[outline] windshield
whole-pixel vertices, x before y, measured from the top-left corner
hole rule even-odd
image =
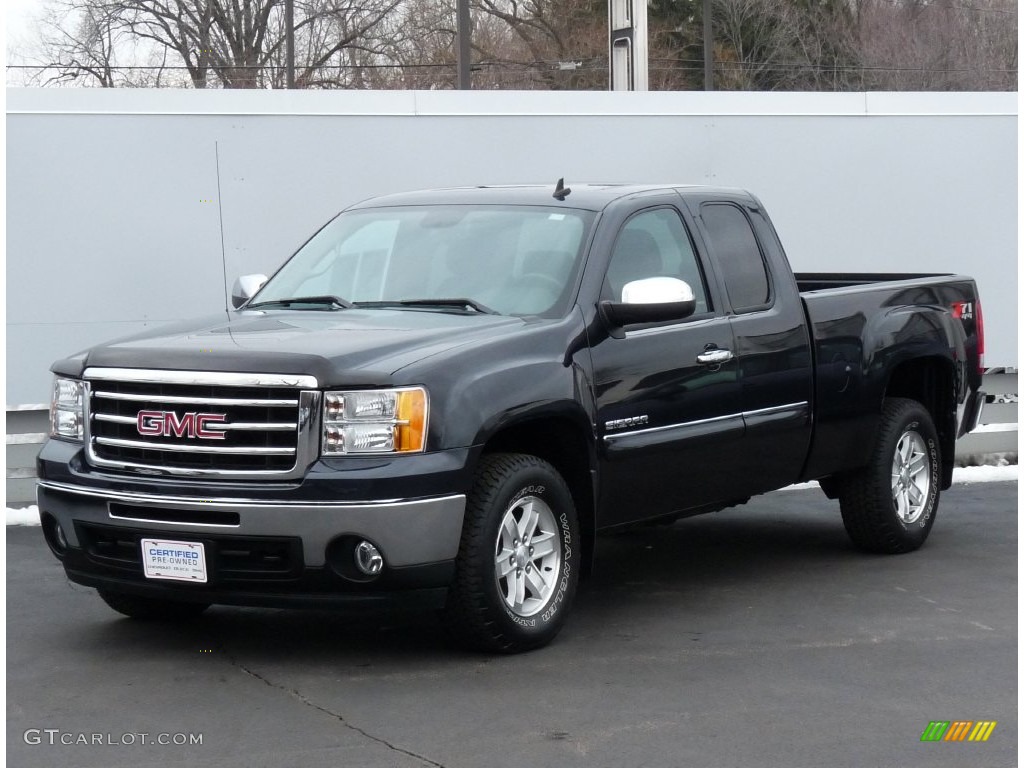
[[[564,314],[578,274],[585,235],[595,215],[588,211],[560,208],[486,205],[460,206],[415,206],[356,210],[339,215],[312,238],[282,267],[253,300],[253,304],[283,301],[294,297],[337,297],[358,306],[401,306],[399,302],[417,302],[404,308],[439,311],[473,311],[473,304],[502,314],[558,316]],[[467,306],[428,300],[461,299],[471,301]]]

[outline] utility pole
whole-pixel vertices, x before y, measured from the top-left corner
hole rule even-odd
[[[648,91],[648,45],[647,0],[609,0],[609,89],[615,91]]]
[[[457,89],[462,90],[471,90],[471,80],[470,59],[471,55],[470,40],[470,15],[469,0],[457,0],[457,28],[456,33],[457,41]]]
[[[703,31],[704,65],[704,91],[714,91],[713,72],[713,44],[712,21],[712,13],[711,0],[703,0]]]
[[[285,0],[285,27],[286,49],[286,88],[291,89],[295,89],[295,62],[294,39],[294,0]]]

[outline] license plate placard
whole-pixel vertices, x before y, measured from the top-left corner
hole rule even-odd
[[[140,543],[145,578],[151,579],[184,581],[198,583],[207,583],[207,573],[204,547],[202,543],[143,538]]]

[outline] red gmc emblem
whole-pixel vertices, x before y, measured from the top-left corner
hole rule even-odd
[[[188,412],[179,417],[177,413],[170,411],[159,411],[141,410],[137,416],[137,430],[141,435],[154,436],[168,436],[211,439],[225,439],[225,431],[218,429],[211,429],[209,425],[226,422],[226,414]]]

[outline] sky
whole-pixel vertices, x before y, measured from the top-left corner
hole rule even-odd
[[[43,3],[38,0],[4,0],[6,28],[7,63],[12,63],[12,56],[17,48],[29,44],[33,36],[33,19],[39,12]]]

